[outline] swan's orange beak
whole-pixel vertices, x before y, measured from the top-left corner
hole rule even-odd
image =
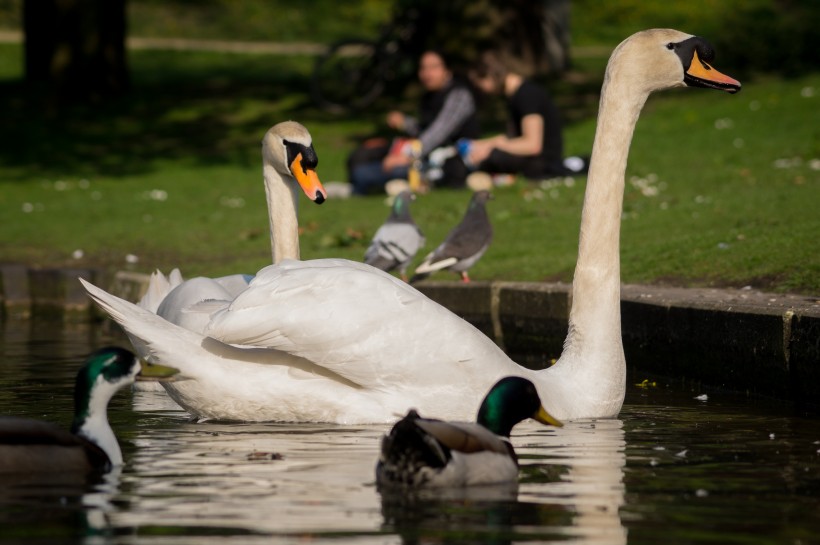
[[[318,204],[322,204],[327,199],[327,194],[319,179],[315,170],[311,168],[304,168],[302,165],[302,155],[300,152],[294,159],[290,166],[290,170],[308,198]]]
[[[735,93],[739,91],[741,87],[741,83],[734,79],[717,71],[708,64],[700,59],[696,49],[689,67],[684,76],[684,81],[687,85],[692,86],[711,88],[720,90],[724,90],[730,93]]]

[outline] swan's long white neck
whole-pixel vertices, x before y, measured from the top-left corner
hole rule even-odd
[[[567,358],[570,365],[580,366],[600,377],[604,381],[613,376],[613,368],[623,367],[620,310],[620,268],[619,243],[625,172],[629,148],[637,120],[648,95],[646,91],[631,84],[633,78],[618,76],[618,55],[614,55],[609,65],[603,87],[580,228],[579,250],[573,283],[568,335],[563,352],[574,357]]]
[[[271,235],[271,246],[273,263],[276,264],[285,259],[300,259],[298,224],[298,187],[296,183],[288,183],[267,159],[263,168],[263,172],[267,201]]]

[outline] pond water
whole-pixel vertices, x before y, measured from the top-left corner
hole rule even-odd
[[[108,414],[123,449],[127,465],[97,482],[39,482],[20,476],[0,478],[0,541],[111,543],[537,543],[636,544],[679,543],[750,544],[755,543],[806,544],[820,541],[820,419],[793,416],[785,404],[710,390],[707,401],[695,399],[702,390],[660,379],[644,388],[634,385],[645,377],[634,374],[620,419],[572,422],[560,430],[525,422],[514,430],[513,441],[522,463],[518,489],[492,488],[421,495],[381,496],[374,486],[374,467],[383,426],[194,423],[162,393],[122,392],[111,403]],[[0,324],[0,413],[34,417],[69,426],[73,378],[85,354],[106,343],[127,344],[122,337],[99,327],[8,320]]]

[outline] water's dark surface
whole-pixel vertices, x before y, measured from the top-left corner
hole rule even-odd
[[[523,465],[518,490],[486,489],[412,497],[382,497],[373,486],[373,470],[383,426],[355,426],[193,423],[162,394],[121,392],[113,401],[108,414],[125,453],[126,467],[100,482],[39,483],[20,478],[0,478],[0,540],[35,542],[142,543],[490,543],[563,542],[596,544],[741,543],[807,544],[820,542],[820,419],[793,417],[786,406],[732,394],[710,392],[707,402],[694,399],[702,392],[660,381],[656,387],[638,388],[631,379],[625,406],[618,420],[574,422],[559,430],[528,423],[515,429],[514,441]],[[0,413],[40,418],[69,426],[73,377],[86,354],[104,343],[127,344],[88,325],[66,325],[10,320],[0,324]]]

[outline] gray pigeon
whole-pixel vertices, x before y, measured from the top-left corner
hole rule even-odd
[[[425,237],[410,215],[409,206],[415,196],[409,191],[402,191],[395,199],[389,216],[383,225],[379,227],[365,254],[364,263],[388,272],[398,268],[402,279],[407,281],[406,270],[411,260],[425,243]]]
[[[460,274],[463,282],[470,282],[467,270],[475,264],[485,252],[491,243],[493,232],[485,206],[486,202],[493,197],[487,190],[474,192],[467,210],[462,220],[447,236],[443,243],[430,253],[416,269],[410,283],[424,278],[435,271],[448,269]]]

